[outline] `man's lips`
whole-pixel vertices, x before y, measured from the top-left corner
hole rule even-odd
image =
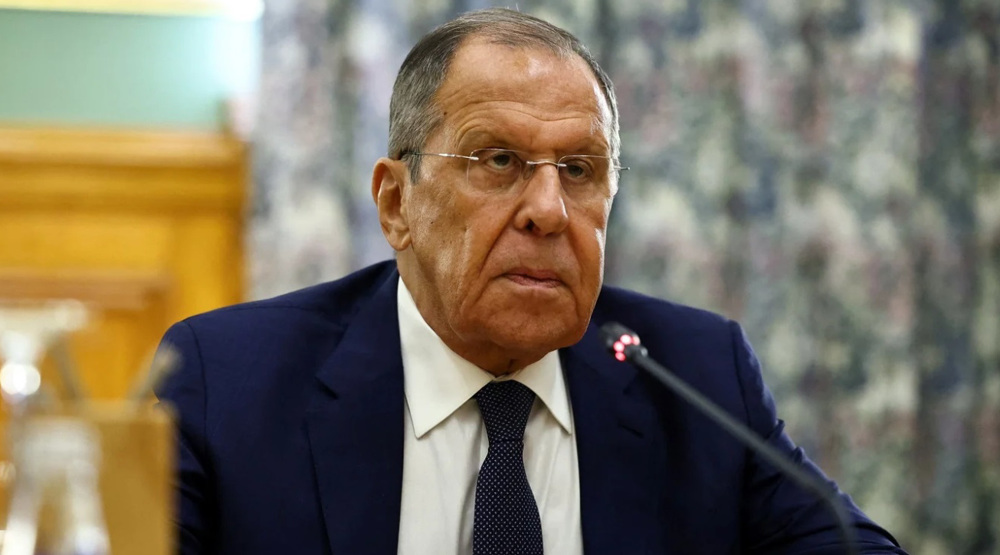
[[[557,273],[547,270],[540,270],[520,268],[516,268],[505,273],[503,276],[520,285],[535,287],[556,287],[563,284]]]

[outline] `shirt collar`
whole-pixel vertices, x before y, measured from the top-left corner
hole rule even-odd
[[[573,427],[570,406],[558,352],[553,350],[536,362],[517,372],[497,378],[454,353],[437,335],[424,320],[407,288],[400,278],[397,289],[398,315],[404,373],[405,396],[415,434],[419,438],[445,420],[490,381],[512,379],[517,380],[532,390],[568,434],[573,434]]]

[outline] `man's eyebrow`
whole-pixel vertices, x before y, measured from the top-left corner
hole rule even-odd
[[[608,155],[610,155],[610,146],[605,140],[589,140],[585,141],[581,141],[574,150],[574,152],[569,152],[566,154]]]
[[[470,145],[475,148],[481,148],[486,145],[491,146],[509,146],[509,142],[500,138],[498,134],[492,131],[483,129],[474,129],[462,135],[458,143],[460,145]]]

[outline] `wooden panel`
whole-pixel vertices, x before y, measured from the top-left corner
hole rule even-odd
[[[163,275],[117,272],[100,272],[78,273],[74,275],[65,274],[57,276],[32,271],[0,269],[0,298],[37,300],[48,299],[74,299],[82,301],[93,309],[108,310],[124,310],[139,311],[148,307],[150,297],[161,297],[168,287],[169,279]]]
[[[242,214],[245,195],[245,146],[238,140],[225,136],[197,133],[168,133],[16,128],[0,128],[0,210],[36,208],[49,210],[54,208],[154,212],[204,210],[229,213],[236,216]]]
[[[172,132],[0,128],[0,298],[74,298],[85,302],[94,313],[90,325],[72,338],[71,347],[81,369],[83,386],[97,398],[118,398],[125,394],[143,362],[169,324],[190,315],[243,299],[243,219],[246,190],[246,147],[239,141],[224,135]]]
[[[164,268],[169,262],[175,228],[183,225],[171,218],[122,210],[100,212],[81,209],[71,210],[56,207],[37,207],[29,210],[18,207],[0,208],[4,216],[0,221],[0,267],[12,268],[81,269],[132,269],[153,271]]]
[[[60,129],[25,127],[0,128],[0,160],[7,162],[62,163],[75,163],[113,167],[142,166],[148,167],[167,166],[196,168],[217,167],[232,168],[244,149],[241,143],[229,137],[212,133],[108,130],[98,129]]]

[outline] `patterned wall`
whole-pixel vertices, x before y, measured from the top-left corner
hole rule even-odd
[[[625,173],[613,216],[608,249],[608,281],[659,296],[709,308],[739,320],[748,328],[792,435],[878,520],[890,528],[913,553],[1000,553],[1000,0],[519,0],[518,8],[567,27],[588,43],[614,78],[621,103]],[[459,12],[494,4],[486,1],[432,0],[413,5],[405,0],[269,0],[264,22],[262,115],[256,138],[256,194],[252,243],[254,294],[260,297],[333,277],[391,254],[381,237],[369,192],[370,168],[385,148],[388,101],[394,73],[413,40]]]

